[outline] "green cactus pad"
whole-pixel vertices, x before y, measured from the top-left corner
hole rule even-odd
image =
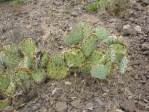
[[[94,51],[96,47],[96,44],[97,40],[96,36],[92,35],[89,37],[84,39],[82,44],[81,49],[83,53],[86,57],[89,57]]]
[[[3,109],[8,107],[9,105],[10,107],[10,101],[7,99],[3,99],[5,100],[0,100],[0,111],[3,110]]]
[[[28,38],[24,40],[19,44],[19,46],[21,50],[24,54],[25,55],[30,56],[28,57],[33,57],[34,54],[36,50],[36,46],[35,42],[32,42],[34,41],[30,38]]]
[[[109,36],[103,40],[103,44],[104,43],[108,45],[114,44],[121,43],[119,40],[111,36]]]
[[[92,64],[92,65],[100,63],[104,63],[106,59],[104,52],[95,50],[92,54],[88,59]]]
[[[105,80],[108,75],[110,74],[112,66],[111,68],[111,64],[105,64],[107,65],[100,64],[96,64],[98,65],[93,65],[91,68],[91,72],[90,70],[91,75],[93,78],[97,78],[103,80]]]
[[[67,45],[75,45],[79,43],[83,38],[83,25],[84,24],[80,23],[78,24],[66,35],[64,39],[64,43]]]
[[[34,62],[33,58],[26,56],[25,56],[23,61],[19,64],[19,68],[25,69],[28,70],[32,68],[34,63]]]
[[[64,65],[65,64],[64,59],[64,54],[62,52],[61,54],[59,53],[54,55],[53,55],[51,59],[52,63],[53,63],[58,66],[60,65]]]
[[[90,57],[86,59],[85,63],[81,66],[81,70],[86,73],[90,73],[91,67],[93,65],[99,64],[100,63],[104,63],[106,59],[105,56],[106,55],[102,52],[95,50],[97,51],[94,51]]]
[[[49,56],[47,52],[44,52],[41,58],[41,63],[40,61],[41,67],[45,68],[49,60]]]
[[[29,80],[30,78],[30,74],[24,71],[18,71],[16,74],[16,76],[22,80]]]
[[[82,23],[84,24],[83,27],[83,36],[84,38],[88,38],[89,36],[93,34],[93,30],[92,26],[86,23]]]
[[[0,73],[1,75],[4,70],[5,68],[4,55],[4,54],[1,50],[0,55]]]
[[[0,79],[0,93],[4,93],[9,86],[11,81],[10,80],[7,76],[2,76],[1,74]]]
[[[120,73],[123,74],[125,73],[127,67],[128,61],[127,57],[124,56],[119,64]]]
[[[80,67],[85,60],[85,58],[83,54],[80,49],[74,48],[64,53],[65,61],[68,67]]]
[[[1,52],[2,57],[1,58],[1,63],[2,63],[7,67],[10,69],[13,69],[18,66],[19,63],[21,59],[20,53],[18,47],[14,44],[10,45],[4,47],[4,51]]]
[[[27,89],[28,91],[31,87],[32,85],[33,87],[31,79],[31,74],[28,73],[24,71],[18,71],[15,76],[16,76],[17,81],[16,82],[17,86],[18,86],[26,91]]]
[[[100,41],[104,41],[103,40],[108,38],[108,33],[105,28],[101,27],[97,27],[96,29],[95,27],[95,35],[96,35],[98,40]]]
[[[37,69],[39,70],[35,70],[32,74],[32,77],[34,81],[38,84],[42,83],[45,79],[46,75],[45,71],[42,69]]]
[[[14,83],[16,82],[10,81],[10,83],[8,87],[5,92],[4,91],[5,96],[12,96],[14,93],[16,89],[16,84]]]
[[[127,50],[126,46],[125,46],[121,44],[112,44],[110,47],[110,55],[111,61],[116,63],[119,64],[123,57],[126,56],[127,56]]]
[[[81,67],[81,72],[88,74],[90,73],[91,67],[91,63],[89,62],[85,62]]]
[[[50,78],[58,80],[65,78],[67,76],[68,68],[64,65],[62,65],[58,66],[53,63],[50,63],[49,61],[47,69],[48,75]]]

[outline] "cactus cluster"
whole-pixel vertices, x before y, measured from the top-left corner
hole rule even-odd
[[[42,66],[36,66],[36,56],[37,47],[35,43],[31,38],[27,38],[19,43],[17,46],[17,44],[13,44],[5,46],[4,45],[2,49],[0,52],[0,96],[5,97],[3,98],[11,97],[18,88],[19,90],[19,88],[26,92],[30,90],[31,87],[32,89],[33,84],[38,84],[42,82],[45,79],[46,75],[45,69],[48,62],[49,57],[48,57],[47,53],[43,52],[42,53],[40,64]],[[3,102],[0,101],[0,105],[2,105],[3,106],[5,102],[1,101]]]
[[[76,37],[76,35],[74,31],[74,29],[72,29],[64,39],[67,46],[68,44],[69,48],[71,49],[63,53],[66,54],[70,54],[65,57],[65,60],[68,65],[68,67],[79,67],[79,69],[86,73],[91,74],[92,77],[102,79],[106,79],[111,73],[112,75],[113,68],[114,70],[117,66],[119,69],[121,74],[124,74],[127,66],[128,61],[127,60],[127,47],[123,41],[117,38],[110,36],[110,35],[105,28],[101,27],[98,27],[94,28],[88,24],[86,23],[79,23],[77,27],[74,27],[76,31],[78,27],[80,35],[81,34],[83,34],[82,37]],[[102,44],[100,43],[105,44],[106,48],[97,48],[97,44]],[[74,42],[74,38],[79,38],[77,42]],[[71,50],[72,48],[74,52],[72,54],[74,55],[70,55],[71,53],[72,52]],[[69,44],[67,40],[67,38],[69,40]],[[80,50],[79,51],[79,52],[76,51]],[[74,57],[72,56],[75,55]]]
[[[47,77],[53,79],[59,80],[65,78],[68,74],[70,72],[76,73],[78,71],[85,72],[83,73],[90,74],[94,78],[102,79],[106,79],[112,72],[116,64],[119,69],[121,74],[124,74],[128,63],[127,58],[127,47],[124,43],[117,39],[110,37],[108,33],[104,28],[100,27],[94,28],[86,23],[79,23],[64,37],[64,41],[67,46],[68,44],[68,49],[57,54],[49,55],[47,51],[42,51],[38,52],[36,44],[30,37],[22,41],[18,44],[12,44],[8,46],[4,46],[0,52],[0,95],[4,97],[11,97],[16,89],[20,88],[24,91],[28,91],[35,85],[41,84]],[[102,43],[106,45],[106,48],[102,49],[101,48],[97,48],[97,44],[99,44]],[[5,106],[6,102],[0,101],[0,107]]]

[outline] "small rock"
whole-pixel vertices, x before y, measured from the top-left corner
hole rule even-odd
[[[149,51],[144,51],[143,54],[145,55],[149,55]]]
[[[86,105],[86,109],[91,110],[95,109],[94,108],[94,107],[93,103],[87,103]]]
[[[116,109],[116,112],[124,112],[124,111],[120,109]]]
[[[135,103],[131,100],[126,100],[120,103],[121,110],[122,109],[129,112],[135,112],[136,108]]]
[[[149,0],[142,0],[142,5],[146,6],[149,5]]]
[[[135,29],[137,33],[141,33],[142,31],[141,27],[140,26],[136,26]]]
[[[149,50],[149,42],[144,42],[142,45],[142,49],[145,50]]]
[[[95,98],[96,105],[99,107],[100,105],[100,107],[104,107],[105,105],[103,101],[101,101],[101,99],[97,97],[98,98]]]
[[[74,11],[70,14],[74,17],[77,17],[79,15],[77,11]]]
[[[65,85],[70,85],[73,84],[69,81],[65,81]]]
[[[128,25],[124,25],[123,28],[123,35],[125,36],[130,35],[134,35],[135,34],[135,30],[134,29],[131,25],[127,24]]]
[[[58,102],[57,104],[56,102],[56,107],[55,108],[57,112],[65,112],[67,108],[67,106],[66,102]]]
[[[77,100],[75,100],[71,102],[71,105],[75,107],[79,107],[81,102],[81,100],[79,99]]]
[[[101,108],[98,108],[94,109],[94,112],[105,112],[105,109],[100,107]]]

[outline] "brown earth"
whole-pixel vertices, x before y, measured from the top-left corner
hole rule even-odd
[[[83,3],[76,0],[26,0],[23,5],[15,6],[10,3],[0,3],[0,44],[7,44],[12,42],[16,43],[26,37],[32,37],[38,44],[39,48],[48,50],[50,54],[61,51],[66,47],[63,42],[64,34],[72,28],[72,26],[80,21],[86,21],[95,26],[100,25],[107,27],[112,33],[123,37],[128,42],[129,54],[129,64],[128,69],[125,76],[120,77],[119,74],[115,73],[113,78],[105,82],[89,78],[86,74],[80,74],[76,77],[72,75],[63,80],[59,81],[49,80],[48,82],[41,85],[35,90],[31,91],[28,95],[18,98],[14,104],[15,106],[20,105],[20,102],[25,101],[27,102],[21,107],[16,110],[19,112],[149,112],[149,0],[133,0],[133,4],[132,8],[128,10],[125,14],[118,17],[114,17],[109,15],[105,12],[99,10],[97,13],[90,14],[83,10]],[[35,94],[31,95],[33,93],[37,93],[35,97]]]

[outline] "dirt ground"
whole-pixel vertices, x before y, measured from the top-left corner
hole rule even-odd
[[[26,37],[32,37],[38,44],[39,48],[48,50],[50,54],[60,51],[66,48],[63,42],[64,34],[72,28],[72,26],[80,21],[85,21],[95,26],[101,25],[106,27],[112,33],[123,37],[128,42],[129,54],[129,62],[128,69],[124,77],[118,77],[119,73],[115,73],[113,78],[105,82],[100,81],[89,78],[86,74],[80,74],[76,77],[72,75],[63,80],[58,81],[50,80],[36,88],[36,90],[32,91],[24,97],[19,97],[14,104],[17,107],[22,101],[26,101],[26,103],[17,109],[17,112],[149,112],[149,0],[133,0],[132,8],[128,10],[125,14],[115,17],[110,15],[105,12],[99,10],[97,13],[93,13],[89,14],[83,8],[83,3],[79,2],[76,0],[26,0],[22,5],[16,6],[9,3],[0,3],[0,44],[7,44],[12,42],[16,43]],[[32,93],[36,93],[36,95],[31,95]],[[35,96],[31,98],[31,96]]]

